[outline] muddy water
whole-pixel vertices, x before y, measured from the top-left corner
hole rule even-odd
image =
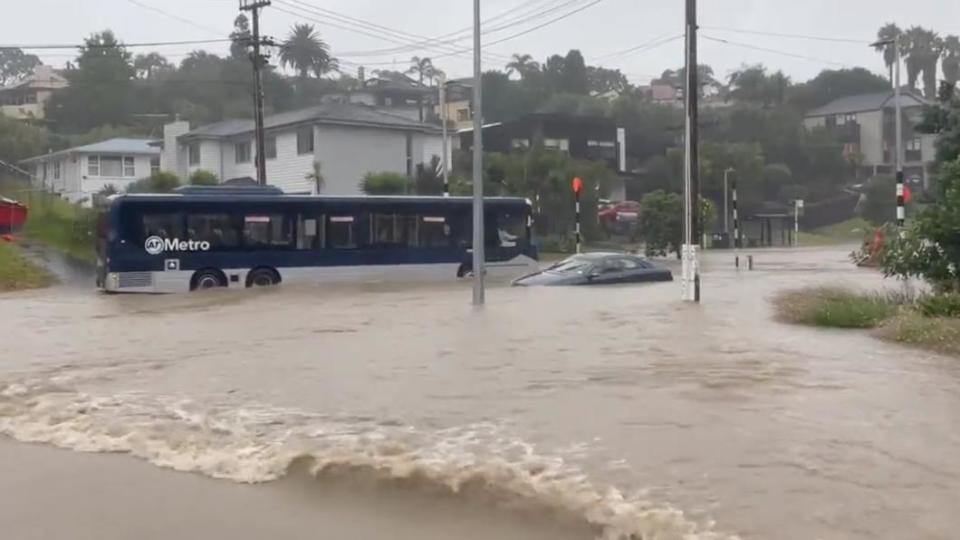
[[[279,509],[289,495],[307,490],[318,520],[334,501],[344,509],[326,520],[376,514],[384,528],[352,535],[365,538],[507,538],[618,538],[943,539],[958,537],[960,475],[960,361],[877,342],[867,334],[788,327],[771,321],[770,295],[783,288],[819,283],[896,287],[848,264],[845,249],[762,252],[754,272],[734,272],[730,254],[710,254],[705,265],[704,305],[681,305],[677,284],[603,288],[491,288],[484,310],[469,307],[469,284],[400,287],[381,284],[157,297],[99,296],[79,287],[0,297],[0,327],[5,330],[0,378],[0,431],[10,438],[82,451],[127,453],[157,465],[239,483],[264,482]],[[280,510],[260,514],[258,521],[289,532],[291,523]],[[502,528],[485,534],[471,528],[497,522]]]

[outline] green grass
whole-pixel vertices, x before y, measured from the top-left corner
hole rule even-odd
[[[50,285],[55,281],[52,275],[46,270],[34,264],[21,254],[18,247],[4,241],[0,241],[0,292],[6,292],[44,287]]]
[[[824,327],[862,329],[875,328],[898,313],[898,306],[895,301],[875,293],[862,293],[836,288],[814,288],[784,292],[775,299],[778,318],[786,322]]]
[[[22,234],[26,237],[57,249],[72,257],[90,262],[95,258],[94,247],[94,231],[96,214],[94,210],[81,207],[49,194],[36,192],[26,192],[27,184],[9,179],[0,179],[0,194],[27,204],[29,209],[28,218]]]
[[[810,231],[800,233],[800,246],[822,246],[855,243],[860,243],[877,228],[862,218],[855,218],[844,222]]]
[[[878,331],[878,335],[883,339],[952,355],[960,356],[960,318],[927,317],[916,311],[912,311],[895,318]]]

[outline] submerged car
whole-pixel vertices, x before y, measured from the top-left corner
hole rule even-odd
[[[597,285],[673,281],[671,270],[659,266],[644,258],[635,255],[622,253],[589,253],[572,256],[541,271],[519,278],[512,283],[516,286],[589,285]]]

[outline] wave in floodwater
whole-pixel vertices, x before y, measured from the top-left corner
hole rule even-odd
[[[701,527],[687,519],[681,511],[614,488],[594,485],[582,470],[559,455],[541,455],[532,445],[509,435],[506,427],[493,424],[476,424],[447,429],[422,430],[409,426],[367,418],[332,417],[293,410],[227,406],[203,409],[191,400],[132,393],[97,397],[39,379],[0,383],[0,432],[18,441],[49,444],[76,451],[128,453],[162,467],[243,483],[267,482],[290,476],[314,478],[318,483],[350,481],[359,485],[414,491],[421,494],[459,498],[472,503],[551,514],[559,519],[577,521],[603,539],[684,540],[715,540],[736,538]]]

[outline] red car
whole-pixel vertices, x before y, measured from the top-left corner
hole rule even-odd
[[[27,207],[16,201],[0,197],[0,234],[10,234],[21,229],[27,218]]]
[[[636,225],[639,220],[640,210],[640,203],[635,201],[620,201],[622,202],[609,203],[598,210],[598,220],[602,227],[610,234],[628,234]]]

